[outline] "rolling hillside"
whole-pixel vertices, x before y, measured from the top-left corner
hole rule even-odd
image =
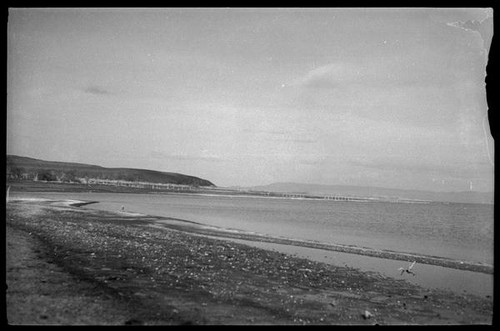
[[[32,158],[13,155],[7,155],[7,175],[11,178],[16,178],[33,179],[36,175],[41,180],[55,180],[59,179],[66,180],[70,180],[74,178],[95,178],[115,180],[140,181],[144,182],[187,185],[196,186],[216,186],[207,180],[192,176],[176,173],[155,171],[153,170],[126,168],[109,168],[93,165],[77,163],[46,161]]]

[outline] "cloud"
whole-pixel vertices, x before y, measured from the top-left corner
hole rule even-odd
[[[219,156],[211,155],[200,155],[178,154],[171,154],[155,151],[153,151],[148,154],[152,158],[164,160],[165,159],[169,160],[182,161],[193,161],[197,162],[201,161],[210,162],[222,162],[225,160]]]
[[[348,84],[359,82],[364,74],[362,71],[362,67],[347,63],[339,63],[330,64],[316,68],[310,71],[303,77],[294,82],[292,85],[296,85],[314,88],[333,88]]]
[[[292,138],[288,140],[294,143],[308,144],[312,144],[318,142],[318,139],[310,138]]]
[[[258,133],[267,134],[271,135],[282,136],[286,134],[286,131],[284,130],[266,129],[252,129],[246,128],[242,130],[244,132],[253,134]]]
[[[479,161],[476,164],[464,163],[444,164],[439,162],[439,160],[423,162],[397,159],[378,160],[369,161],[353,160],[349,162],[352,166],[361,167],[371,169],[378,171],[392,172],[397,171],[403,171],[407,173],[424,175],[466,179],[482,179],[489,176],[492,171],[491,165],[485,162]]]
[[[82,90],[86,93],[96,95],[107,95],[111,94],[111,92],[104,88],[100,86],[95,85],[91,85]]]
[[[305,155],[300,157],[297,162],[300,164],[312,166],[318,166],[322,164],[325,160],[325,157],[322,155],[308,155],[310,156]]]
[[[484,69],[479,61],[470,61],[472,70],[456,68],[456,64],[445,66],[446,60],[445,56],[424,52],[411,55],[408,59],[404,58],[398,60],[393,57],[373,59],[371,65],[361,62],[337,62],[322,66],[305,73],[291,84],[291,88],[286,91],[288,99],[287,108],[302,111],[306,109],[318,114],[344,114],[357,119],[366,118],[379,122],[383,121],[391,124],[398,123],[406,126],[439,127],[450,130],[460,126],[457,121],[468,108],[484,107]],[[468,56],[459,56],[460,63],[464,63]]]
[[[310,144],[318,142],[317,134],[315,134],[304,129],[299,129],[291,127],[286,128],[288,129],[261,128],[249,129],[251,128],[246,128],[242,130],[244,132],[254,137],[258,136],[267,141],[289,142],[301,144]]]
[[[348,62],[340,61],[315,68],[288,85],[316,89],[333,89],[354,87],[361,88],[368,87],[372,88],[405,87],[413,87],[446,86],[456,83],[458,78],[455,70],[444,65],[450,60],[445,56],[426,50],[421,50],[404,57],[397,54],[392,54],[382,57],[376,57],[360,62]]]

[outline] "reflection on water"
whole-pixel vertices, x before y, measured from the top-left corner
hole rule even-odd
[[[416,264],[413,270],[416,274],[415,276],[407,275],[401,275],[398,268],[407,266],[407,262],[383,259],[373,257],[320,250],[311,248],[293,246],[270,243],[256,242],[250,242],[245,240],[233,239],[227,239],[232,241],[255,247],[269,249],[307,259],[339,266],[346,266],[363,270],[376,272],[384,276],[399,279],[403,279],[420,286],[431,289],[441,289],[450,290],[458,294],[463,294],[468,293],[484,297],[493,295],[493,275],[453,269],[430,265],[420,264]]]

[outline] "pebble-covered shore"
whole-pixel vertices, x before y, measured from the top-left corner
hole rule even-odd
[[[468,294],[458,295],[449,292],[423,289],[403,280],[396,280],[342,266],[333,266],[228,241],[204,237],[170,229],[150,226],[158,220],[147,216],[136,216],[91,210],[72,206],[54,205],[47,201],[14,201],[7,204],[6,213],[7,237],[7,316],[9,324],[265,324],[491,324],[493,311],[492,299],[476,297]]]

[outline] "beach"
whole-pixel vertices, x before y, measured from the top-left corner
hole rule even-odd
[[[169,219],[131,213],[98,211],[75,206],[83,204],[74,201],[33,200],[10,201],[7,205],[7,318],[9,324],[55,324],[112,325],[135,324],[153,325],[188,324],[304,324],[322,325],[379,324],[492,324],[493,299],[422,288],[403,280],[384,277],[376,273],[364,272],[349,267],[326,264],[277,252],[187,232],[179,228],[158,227],[159,222]]]

